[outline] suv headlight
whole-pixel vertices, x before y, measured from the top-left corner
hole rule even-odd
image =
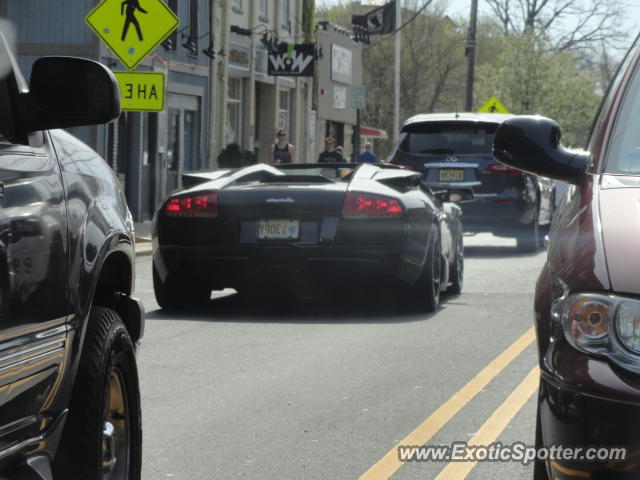
[[[636,354],[640,355],[640,301],[623,300],[619,305],[616,312],[615,319],[616,332],[623,345]]]
[[[565,337],[569,343],[577,349],[586,353],[609,358],[615,363],[627,369],[640,372],[640,300],[612,295],[584,293],[576,294],[557,300],[551,309],[561,320]]]

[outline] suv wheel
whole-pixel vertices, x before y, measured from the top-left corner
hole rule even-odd
[[[158,304],[164,309],[170,310],[179,309],[196,309],[204,307],[210,301],[211,295],[211,290],[200,286],[195,282],[177,281],[176,278],[169,277],[163,282],[154,264],[153,267],[153,282],[155,297]]]
[[[139,480],[141,476],[142,435],[138,376],[133,344],[126,328],[117,312],[109,308],[93,307],[89,318],[86,336],[71,399],[68,416],[59,449],[54,462],[54,477],[70,480]]]
[[[541,228],[538,223],[539,213],[537,210],[533,220],[530,225],[527,225],[521,228],[516,238],[517,244],[517,249],[522,252],[535,252],[542,248],[544,241],[544,236]]]

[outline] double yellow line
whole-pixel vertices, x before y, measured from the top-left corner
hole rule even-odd
[[[472,379],[451,397],[366,472],[361,476],[359,480],[378,480],[389,479],[404,463],[399,460],[397,451],[400,445],[424,445],[490,382],[535,340],[535,330],[531,328],[491,362]],[[532,395],[538,384],[538,367],[535,367],[485,423],[468,443],[472,445],[487,445],[493,442]],[[450,463],[441,471],[437,478],[438,480],[463,479],[476,464],[471,462],[463,463]]]

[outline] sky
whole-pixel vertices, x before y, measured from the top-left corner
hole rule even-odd
[[[628,13],[625,17],[625,22],[624,29],[629,32],[629,36],[628,41],[630,45],[640,31],[640,0],[627,0],[623,2],[626,4]],[[448,5],[446,13],[453,17],[464,16],[468,16],[470,12],[471,0],[439,0]],[[491,14],[491,10],[483,0],[478,0],[479,10],[479,14]],[[325,5],[339,2],[343,0],[316,0],[317,5]],[[584,0],[587,1],[599,1],[597,0]]]

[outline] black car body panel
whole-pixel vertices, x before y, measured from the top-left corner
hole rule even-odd
[[[417,115],[407,120],[402,128],[400,138],[388,161],[423,173],[425,183],[434,188],[473,188],[474,200],[461,206],[465,216],[465,232],[488,232],[504,236],[513,236],[519,227],[529,225],[534,221],[543,226],[550,225],[555,205],[555,187],[551,180],[515,171],[494,168],[498,163],[492,155],[492,139],[498,124],[512,115],[494,114],[453,113]]]
[[[34,468],[44,473],[55,456],[67,413],[91,308],[96,304],[115,309],[125,321],[134,340],[139,340],[144,330],[144,311],[140,302],[131,296],[134,289],[134,247],[133,224],[120,183],[111,169],[93,150],[62,130],[33,130],[36,125],[62,126],[91,124],[112,119],[119,112],[118,91],[113,75],[97,62],[71,58],[49,59],[40,64],[47,70],[64,64],[70,83],[86,81],[70,78],[79,71],[91,76],[97,82],[84,88],[87,98],[77,98],[61,111],[48,109],[47,102],[53,105],[65,103],[64,94],[51,101],[50,96],[66,82],[56,82],[33,95],[26,86],[11,52],[0,33],[0,100],[6,108],[0,126],[0,373],[0,477],[32,478]],[[97,86],[102,97],[93,99]]]
[[[442,263],[447,266],[453,263],[457,239],[461,232],[461,211],[457,205],[439,202],[428,190],[420,186],[415,173],[396,167],[367,165],[355,166],[347,164],[307,164],[281,166],[277,169],[266,165],[258,165],[229,173],[209,182],[210,174],[203,175],[203,183],[175,194],[155,213],[153,233],[154,266],[163,281],[168,277],[183,277],[190,282],[206,282],[210,289],[235,288],[239,289],[259,285],[298,291],[337,286],[358,287],[387,282],[413,285],[427,258],[427,239],[434,230],[440,237]],[[403,216],[395,218],[345,218],[342,213],[345,196],[349,192],[395,199],[403,205]],[[185,218],[165,216],[165,209],[170,199],[215,191],[218,196],[218,215],[214,218]],[[262,240],[258,234],[258,223],[266,219],[292,219],[299,222],[299,237],[294,240]],[[329,181],[318,175],[303,175],[306,170],[356,169],[346,178]],[[446,287],[448,269],[443,267],[443,283]],[[288,172],[301,169],[301,174],[293,175]]]

